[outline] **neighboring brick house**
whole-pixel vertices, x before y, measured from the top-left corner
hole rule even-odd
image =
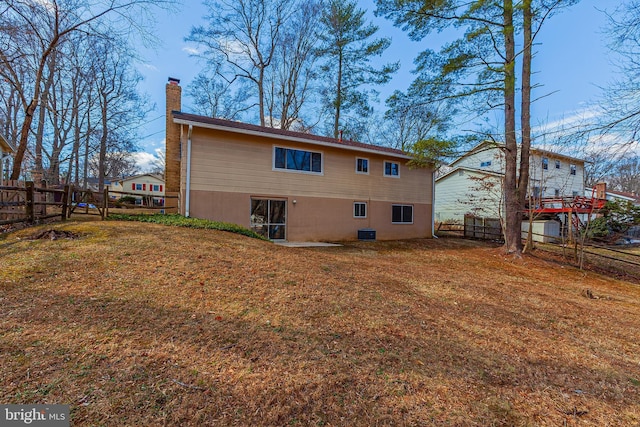
[[[450,164],[447,172],[436,179],[435,202],[435,214],[437,222],[462,221],[465,214],[473,214],[478,216],[498,218],[503,216],[504,208],[502,185],[504,174],[504,161],[503,146],[484,141]],[[584,160],[532,147],[530,158],[530,170],[529,191],[532,199],[573,197],[582,196],[584,189]]]
[[[166,191],[179,193],[179,212],[183,215],[234,223],[250,228],[273,240],[306,241],[329,241],[354,240],[364,235],[384,239],[424,238],[432,236],[433,169],[408,168],[409,156],[398,150],[354,142],[212,118],[180,112],[181,90],[177,80],[171,79],[167,86]]]

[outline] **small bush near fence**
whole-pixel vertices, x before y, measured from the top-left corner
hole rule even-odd
[[[231,232],[263,240],[269,240],[261,235],[253,231],[240,226],[236,224],[193,218],[189,218],[176,214],[156,214],[152,215],[138,214],[131,215],[125,214],[110,214],[106,219],[111,220],[133,221],[146,222],[175,226],[204,229],[208,229]]]

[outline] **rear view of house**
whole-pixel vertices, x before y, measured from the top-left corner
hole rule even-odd
[[[235,223],[252,229],[273,240],[306,241],[331,240],[354,240],[360,237],[383,239],[423,238],[432,236],[433,169],[411,169],[406,164],[411,158],[399,150],[295,132],[200,116],[181,112],[181,89],[177,80],[171,79],[167,87],[167,114],[166,193],[179,193],[179,212],[188,216]]]

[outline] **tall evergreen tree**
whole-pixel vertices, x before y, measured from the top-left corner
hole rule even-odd
[[[536,35],[547,18],[558,8],[576,3],[579,0],[524,0],[515,4],[512,0],[478,0],[470,2],[463,0],[377,0],[378,8],[376,12],[394,20],[395,24],[409,31],[410,37],[415,40],[421,40],[432,32],[450,27],[465,28],[461,38],[446,45],[438,53],[426,49],[416,60],[418,76],[413,85],[421,87],[430,93],[431,100],[445,99],[455,104],[463,104],[480,115],[497,108],[503,109],[503,131],[501,136],[505,158],[504,195],[505,205],[505,247],[508,252],[519,253],[523,250],[521,235],[522,214],[528,188],[528,163],[531,141],[531,130],[530,123],[532,46]],[[521,56],[522,69],[520,125],[521,131],[519,145],[516,130],[516,59]],[[522,33],[520,50],[516,50],[516,37]]]
[[[357,1],[330,0],[320,19],[321,27],[319,37],[320,42],[319,53],[325,59],[321,68],[324,78],[324,96],[326,109],[331,112],[333,137],[337,138],[343,122],[343,116],[349,111],[358,110],[367,111],[369,107],[369,93],[367,89],[372,85],[386,84],[399,67],[399,63],[386,64],[379,68],[374,67],[371,63],[372,58],[381,56],[391,43],[389,38],[372,39],[378,30],[378,26],[367,24],[364,16],[367,11],[357,8]]]

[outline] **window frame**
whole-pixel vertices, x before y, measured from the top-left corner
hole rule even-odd
[[[324,151],[314,151],[303,149],[279,145],[272,145],[272,171],[307,174],[312,175],[324,175]],[[310,153],[309,162],[310,171],[299,169],[295,169],[287,168],[288,151],[296,151]],[[276,167],[276,157],[277,149],[281,149],[284,150],[284,157],[285,167]],[[312,171],[314,163],[313,158],[314,153],[320,155],[320,171]]]
[[[400,164],[401,163],[388,160],[384,160],[383,163],[383,176],[386,177],[396,178],[400,178]],[[393,164],[397,165],[397,174],[387,174],[387,169],[386,165],[389,164],[394,165]],[[393,167],[392,165],[391,170],[392,171],[393,171]]]
[[[561,169],[561,161],[556,159],[555,162],[555,169]]]
[[[357,201],[356,200],[353,204],[353,217],[356,219],[366,219],[367,217],[368,212],[367,202]],[[364,208],[364,215],[358,215],[357,205],[358,206],[363,206]]]
[[[392,224],[409,225],[414,224],[414,204],[392,204],[391,221]],[[402,208],[401,209],[400,217],[401,215],[401,221],[394,221],[394,208],[398,207]],[[411,212],[411,221],[405,221],[405,208],[410,208]]]
[[[544,170],[548,170],[548,167],[549,161],[548,157],[542,157],[542,169]]]
[[[576,176],[577,174],[577,165],[575,164],[570,164],[570,175]]]
[[[370,166],[370,162],[368,158],[360,157],[356,157],[355,162],[355,173],[358,174],[369,175]],[[359,165],[360,167],[359,161],[361,161],[361,160],[366,162],[366,171],[363,171],[359,170]]]

